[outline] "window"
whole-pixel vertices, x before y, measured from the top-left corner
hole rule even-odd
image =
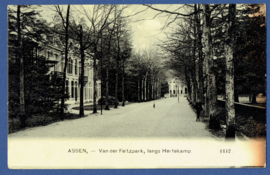
[[[75,101],[77,101],[77,95],[78,97],[77,90],[77,82],[75,82]]]
[[[71,85],[71,98],[74,98],[74,82],[72,80]]]
[[[175,90],[173,90],[173,94],[175,94]]]
[[[71,58],[69,58],[69,67],[68,65],[69,69],[69,73],[71,73]]]
[[[89,74],[88,69],[86,66],[85,69],[84,75],[88,76],[88,72]]]
[[[81,74],[81,62],[79,62],[79,74]]]
[[[73,60],[70,60],[70,72],[72,75],[73,71]]]
[[[75,75],[77,75],[77,58],[75,61]]]
[[[187,88],[185,88],[185,94],[187,94]]]
[[[93,96],[92,92],[91,81],[89,84],[89,98],[92,99],[92,94]]]
[[[69,82],[70,81],[66,80],[66,92],[68,95],[69,91]]]
[[[72,62],[71,58],[68,59],[67,68],[67,73],[72,74]]]
[[[70,57],[67,61],[67,73],[71,72],[70,71],[69,66],[70,68]]]

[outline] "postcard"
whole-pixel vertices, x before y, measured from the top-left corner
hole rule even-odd
[[[142,169],[223,168],[266,167],[266,4],[118,4],[109,4],[57,5],[8,5],[8,147],[8,169]]]

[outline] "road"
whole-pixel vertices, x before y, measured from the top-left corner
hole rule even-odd
[[[9,134],[9,139],[16,138],[85,138],[142,138],[177,138],[186,139],[193,138],[220,139],[213,135],[207,128],[206,123],[200,122],[196,122],[196,115],[189,105],[187,100],[184,98],[180,98],[179,104],[176,98],[168,98],[166,99],[162,99],[149,102],[137,103],[131,104],[124,107],[119,106],[119,109],[112,109],[108,111],[103,111],[103,115],[97,114],[91,114],[91,111],[86,112],[87,116],[79,119],[60,121],[49,125],[26,129],[15,133]],[[72,113],[77,113],[79,112],[73,109]],[[153,103],[155,103],[155,108],[153,108]]]

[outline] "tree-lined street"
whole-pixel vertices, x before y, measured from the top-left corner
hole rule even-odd
[[[167,99],[163,99],[142,103],[136,103],[108,111],[103,111],[103,115],[97,114],[90,114],[92,111],[85,111],[89,115],[83,118],[72,120],[67,120],[40,127],[33,128],[29,128],[19,132],[10,134],[8,139],[25,138],[40,138],[44,137],[69,138],[79,138],[83,137],[88,138],[107,138],[111,137],[115,138],[119,137],[124,138],[134,138],[138,137],[143,138],[155,137],[162,138],[173,138],[190,139],[194,138],[205,139],[222,139],[213,135],[208,131],[206,123],[200,122],[196,122],[196,115],[189,105],[186,98],[180,98],[179,104],[176,98],[169,98]],[[72,110],[72,113],[76,113],[79,114],[79,110]],[[153,103],[155,103],[155,108],[153,108]]]
[[[226,140],[235,140],[235,135],[244,131],[246,127],[257,131],[259,127],[261,132],[246,133],[252,136],[265,136],[265,114],[263,110],[258,120],[254,121],[257,114],[247,114],[242,111],[250,111],[245,104],[235,107],[241,97],[249,97],[249,103],[257,104],[257,97],[265,99],[266,93],[266,4],[190,4],[168,5],[108,5],[99,5],[46,5],[42,6],[30,5],[20,6],[12,5],[8,6],[8,53],[9,78],[8,117],[9,133],[16,132],[28,127],[42,126],[55,122],[47,127],[41,127],[42,132],[33,135],[76,137],[196,137],[208,134],[195,131],[206,131],[206,128],[197,128],[196,124],[203,127],[203,123],[194,123],[195,112],[190,109],[195,108],[204,121],[208,121],[207,127],[218,133],[226,126]],[[71,104],[79,104],[79,110],[73,118],[83,118],[77,120],[67,121],[71,115],[65,112],[66,106]],[[158,100],[164,97],[172,97],[184,93],[190,103],[183,99],[179,104],[171,99]],[[104,116],[96,114],[103,104]],[[89,104],[93,105],[91,111],[84,108]],[[126,101],[134,103],[124,109]],[[173,77],[180,81],[176,86],[171,86],[175,83]],[[224,104],[218,100],[218,96],[223,98]],[[109,111],[112,107],[122,109]],[[152,108],[155,102],[156,108]]]

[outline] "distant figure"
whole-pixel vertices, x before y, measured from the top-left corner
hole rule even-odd
[[[198,100],[195,105],[196,113],[197,113],[197,117],[196,121],[200,121],[199,116],[200,118],[200,113],[202,110],[202,102],[199,100]]]
[[[155,102],[153,105],[153,108],[155,108]]]

